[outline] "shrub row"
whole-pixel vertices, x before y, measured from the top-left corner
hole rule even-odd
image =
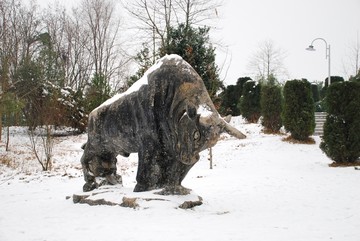
[[[305,141],[314,133],[315,125],[315,108],[313,96],[313,88],[307,80],[292,80],[287,81],[283,89],[283,98],[281,87],[273,85],[265,85],[261,86],[253,81],[246,82],[243,87],[243,94],[240,100],[240,109],[244,118],[251,123],[256,123],[262,115],[262,124],[266,132],[277,133],[283,124],[285,129],[291,133],[291,137],[296,140]],[[327,107],[328,113],[324,127],[324,133],[320,147],[328,157],[338,163],[345,164],[356,162],[360,156],[360,82],[348,82],[340,81],[331,84],[327,90],[326,96],[323,101]]]

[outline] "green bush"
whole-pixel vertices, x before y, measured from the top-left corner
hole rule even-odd
[[[297,140],[304,141],[308,139],[311,134],[313,134],[315,127],[314,102],[312,97],[311,84],[307,80],[303,79],[304,80],[295,80],[287,81],[284,87],[284,98],[285,104],[283,114],[283,118],[285,129],[290,132],[292,137]]]
[[[282,98],[281,87],[276,85],[266,85],[261,87],[261,102],[260,100],[261,108],[262,120],[262,124],[267,132],[275,133],[279,132],[279,131],[282,126],[282,121],[281,117],[282,109]]]
[[[252,123],[256,123],[259,119],[261,115],[260,96],[261,91],[261,87],[260,84],[259,84],[254,81],[248,81],[244,83],[243,88],[243,93],[239,103],[241,112],[243,117],[249,122]]]
[[[320,94],[321,98],[325,98],[326,96],[326,94],[329,84],[328,78],[325,79],[324,87],[321,89]],[[344,78],[340,76],[331,76],[331,84],[333,84],[339,82],[344,82]]]
[[[228,85],[220,95],[221,101],[221,105],[219,111],[220,114],[225,115],[229,115],[236,116],[240,115],[240,111],[237,105],[237,103],[241,95],[241,93],[235,85]]]
[[[86,101],[85,109],[85,113],[89,113],[93,110],[99,106],[104,102],[111,97],[110,94],[111,89],[109,84],[104,74],[100,73],[95,73],[92,79],[89,87],[86,91],[85,96],[85,103]]]
[[[327,98],[326,98],[328,109],[328,115],[324,127],[324,135],[320,147],[328,157],[338,163],[346,164],[355,162],[360,156],[360,82],[343,82],[331,84],[327,91]]]
[[[241,114],[238,103],[242,93],[243,84],[252,79],[249,77],[242,77],[237,80],[237,81],[236,85],[228,85],[224,90],[219,96],[221,99],[221,105],[219,110],[218,110],[221,115],[228,115],[237,116]]]

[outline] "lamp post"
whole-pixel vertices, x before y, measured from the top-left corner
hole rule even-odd
[[[326,56],[326,59],[328,59],[328,81],[329,85],[331,84],[331,80],[330,69],[331,69],[330,64],[331,63],[330,60],[330,44],[327,43],[325,39],[321,38],[315,38],[311,43],[308,48],[305,49],[309,51],[314,51],[316,50],[313,45],[314,42],[318,40],[322,40],[325,44],[326,50],[325,48],[326,54],[325,52]]]

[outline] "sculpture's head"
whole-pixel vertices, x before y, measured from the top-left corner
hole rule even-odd
[[[224,119],[220,117],[217,111],[205,104],[203,104],[196,109],[195,106],[188,106],[188,107],[179,120],[178,125],[178,130],[183,130],[178,133],[178,136],[175,150],[178,155],[181,162],[185,164],[192,165],[198,161],[200,152],[213,146],[217,143],[221,133],[226,132],[240,139],[246,138],[247,137],[235,128],[230,126]]]
[[[221,133],[225,131],[239,138],[246,138],[243,134],[234,128],[230,126],[221,118],[214,105],[208,93],[203,81],[196,71],[192,68],[190,64],[178,56],[171,55],[161,60],[158,68],[153,71],[147,76],[149,85],[149,100],[154,100],[152,105],[159,128],[157,128],[161,141],[166,147],[170,154],[185,164],[191,165],[198,161],[200,152],[215,145],[218,140]]]

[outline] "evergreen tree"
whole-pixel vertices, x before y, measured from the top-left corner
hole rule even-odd
[[[39,125],[49,124],[53,124],[59,120],[57,113],[57,99],[58,95],[56,90],[63,86],[65,81],[65,76],[59,53],[55,49],[50,36],[48,33],[42,33],[35,36],[31,40],[31,42],[38,51],[32,56],[25,56],[16,70],[14,77],[15,81],[15,92],[18,99],[25,103],[23,110],[28,124],[31,129],[35,128]]]
[[[85,108],[86,113],[90,113],[91,111],[99,106],[108,99],[110,98],[110,93],[111,89],[106,80],[105,76],[101,73],[95,73],[91,81],[89,88],[86,92],[85,98],[87,104]]]
[[[127,86],[129,87],[143,76],[147,69],[151,67],[152,64],[154,64],[154,55],[153,58],[150,56],[150,51],[146,44],[143,44],[143,48],[135,57],[136,62],[139,64],[139,68],[135,74],[129,77],[128,81],[127,82]]]
[[[314,103],[311,90],[311,84],[307,80],[303,79],[304,80],[295,80],[287,81],[284,87],[284,100],[285,104],[283,114],[283,120],[286,130],[290,132],[292,137],[297,140],[304,141],[308,139],[310,135],[314,133],[315,126]]]
[[[320,99],[319,88],[317,84],[311,84],[312,95],[313,97],[314,102],[318,102]]]
[[[219,109],[219,113],[223,115],[228,115],[237,116],[241,114],[241,112],[238,103],[240,98],[242,94],[243,84],[247,81],[252,79],[248,77],[243,77],[238,79],[236,85],[228,85],[224,90],[219,96],[221,99],[221,108]]]
[[[265,132],[275,133],[279,132],[279,131],[282,126],[282,121],[281,117],[282,109],[282,102],[283,102],[282,98],[281,87],[276,85],[263,85],[261,89],[261,110],[262,118],[262,124],[265,128]]]
[[[210,44],[209,33],[210,28],[206,27],[193,28],[184,24],[179,24],[176,28],[172,27],[171,28],[168,36],[169,44],[160,48],[160,56],[164,56],[166,54],[176,54],[180,56],[191,65],[203,80],[211,99],[215,100],[217,93],[223,86],[223,84],[219,77],[219,71],[215,61],[215,48]]]
[[[254,81],[248,81],[244,84],[243,89],[242,98],[241,96],[240,101],[239,105],[242,115],[248,122],[252,123],[256,123],[259,119],[261,115],[260,97],[261,95],[261,85]]]
[[[42,70],[42,66],[33,60],[25,59],[20,65],[17,69],[14,76],[15,82],[15,89],[17,97],[24,103],[23,112],[27,123],[30,129],[36,128],[36,126],[43,124],[43,120],[42,116],[44,103],[44,95],[46,92],[43,87],[45,82],[44,75]]]
[[[350,80],[348,81],[360,82],[360,68],[357,74],[358,75],[352,76],[348,79]]]
[[[324,135],[320,147],[326,154],[329,157],[336,162],[341,164],[352,163],[356,161],[360,156],[360,82],[341,82],[337,83],[331,84],[327,92],[327,98],[326,98],[328,109],[328,113],[324,127]]]
[[[325,83],[323,88],[321,89],[320,94],[322,98],[325,98],[326,97],[326,93],[329,86],[329,82],[328,77],[325,79]],[[344,78],[339,76],[331,76],[331,84],[339,82],[344,82]]]
[[[320,96],[320,95],[322,88],[323,83],[322,82],[320,83],[315,83],[311,84],[312,91],[312,95],[315,103],[315,112],[326,112],[326,107],[325,102]]]
[[[241,93],[238,92],[236,86],[234,85],[228,85],[220,95],[219,95],[221,99],[221,106],[219,112],[220,114],[225,115],[229,115],[236,116],[240,114],[240,111],[238,107],[237,106],[237,102],[236,100],[240,98],[241,94]]]
[[[85,114],[84,99],[83,94],[81,90],[75,91],[69,87],[64,87],[60,89],[56,89],[57,96],[57,110],[59,118],[55,124],[57,125],[68,126],[73,128],[82,133],[86,130],[87,124],[87,114]]]

